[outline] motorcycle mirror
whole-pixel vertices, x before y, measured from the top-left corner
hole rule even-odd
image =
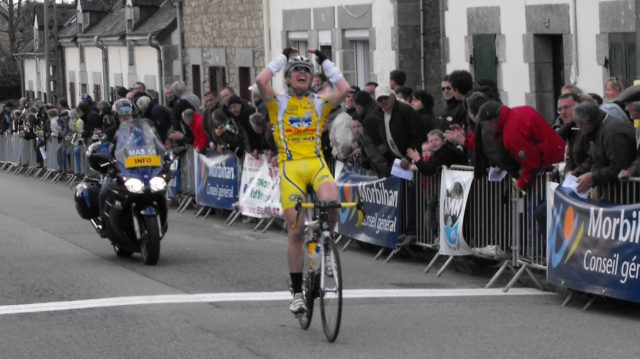
[[[91,168],[96,171],[102,173],[106,173],[111,165],[111,161],[110,161],[109,157],[102,153],[92,153],[89,157],[89,163]]]

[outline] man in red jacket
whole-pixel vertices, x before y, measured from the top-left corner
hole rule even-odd
[[[494,149],[501,146],[520,166],[520,174],[516,186],[519,190],[526,189],[533,182],[538,171],[563,161],[566,144],[562,139],[549,125],[539,112],[529,106],[525,106],[509,108],[495,101],[488,101],[479,108],[477,116],[482,135],[482,150],[491,162],[499,151]]]
[[[184,138],[190,136],[186,136],[181,132],[175,131],[168,136],[173,140],[185,139],[185,141],[191,144],[199,152],[204,153],[209,144],[209,138],[204,128],[203,115],[196,112],[191,109],[188,109],[182,112],[182,121],[191,131],[193,138]]]

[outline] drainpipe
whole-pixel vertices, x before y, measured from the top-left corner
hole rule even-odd
[[[420,53],[421,65],[420,69],[421,75],[421,87],[424,91],[425,87],[425,70],[424,72],[425,64],[425,52],[424,43],[425,39],[424,28],[424,0],[420,0]]]
[[[264,50],[264,65],[266,66],[271,60],[271,54],[270,31],[270,7],[269,0],[263,0],[263,42],[265,47]]]
[[[573,65],[572,65],[570,81],[572,84],[576,84],[578,80],[579,74],[578,48],[577,17],[577,0],[571,0],[571,30],[573,35],[572,38],[572,49]]]
[[[108,52],[107,48],[104,44],[100,39],[98,35],[93,38],[93,43],[95,47],[100,49],[102,54],[103,81],[103,89],[104,87],[103,93],[108,99],[109,91],[109,75],[108,56]]]
[[[158,73],[160,82],[159,85],[158,97],[161,105],[165,105],[164,92],[164,73],[163,69],[164,61],[164,56],[163,52],[161,48],[157,42],[153,41],[152,34],[148,34],[147,38],[147,42],[148,46],[152,47],[157,51]]]
[[[182,0],[175,0],[174,4],[176,7],[177,24],[178,40],[178,45],[179,49],[178,54],[178,58],[180,71],[179,72],[179,77],[180,81],[184,82],[184,67],[183,52],[184,46],[183,41],[182,18],[182,11],[181,7],[182,3]]]

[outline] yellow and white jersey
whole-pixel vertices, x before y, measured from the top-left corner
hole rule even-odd
[[[274,128],[273,134],[277,147],[279,161],[295,160],[313,157],[322,157],[321,142],[321,137],[323,126],[329,113],[334,107],[327,102],[327,97],[322,97],[315,94],[301,97],[284,95],[276,97],[266,103],[270,121]]]

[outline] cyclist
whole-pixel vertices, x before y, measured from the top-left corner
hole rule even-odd
[[[288,228],[288,266],[292,285],[293,297],[288,308],[295,314],[303,314],[307,310],[302,293],[303,241],[304,218],[299,218],[299,223],[295,223],[297,214],[294,207],[299,198],[304,198],[307,186],[312,185],[319,200],[328,201],[338,201],[338,191],[333,177],[322,154],[321,143],[321,136],[326,119],[331,110],[340,104],[347,96],[350,86],[338,68],[318,50],[309,48],[309,53],[315,55],[317,62],[321,65],[326,76],[336,88],[330,95],[320,96],[311,91],[314,67],[310,60],[298,53],[297,49],[288,47],[257,75],[256,82],[267,108],[278,152],[278,163],[281,186],[281,202]],[[272,77],[284,68],[286,95],[276,95],[271,84]],[[332,214],[332,224],[338,218],[335,210]]]

